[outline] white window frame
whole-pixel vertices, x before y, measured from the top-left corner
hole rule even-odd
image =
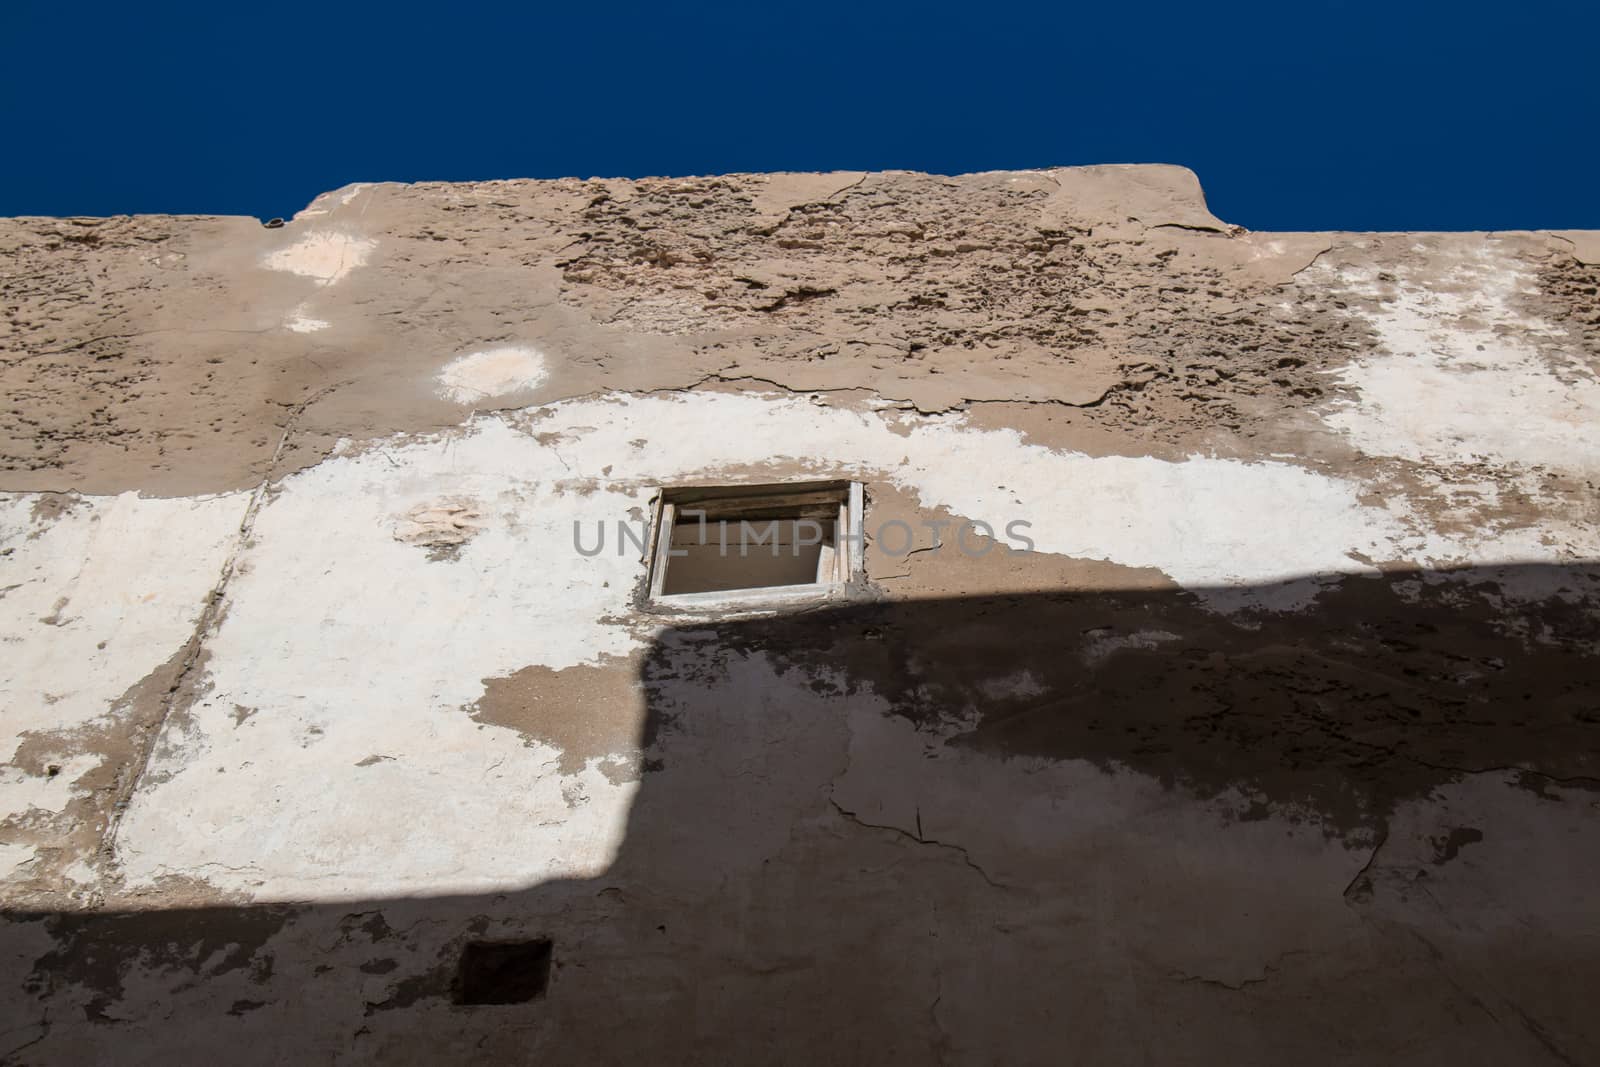
[[[823,602],[844,596],[849,590],[860,587],[865,580],[863,519],[865,491],[861,482],[839,481],[662,487],[656,494],[649,550],[648,602],[655,607],[677,611],[711,611],[776,609]],[[662,592],[670,560],[671,535],[680,511],[778,508],[826,503],[835,496],[839,502],[832,547],[825,546],[819,558],[817,581],[809,584],[672,594]],[[708,515],[707,524],[718,521],[714,515]]]

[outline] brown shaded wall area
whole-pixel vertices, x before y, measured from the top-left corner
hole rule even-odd
[[[1119,590],[874,603],[786,616],[685,625],[661,633],[639,670],[649,699],[642,780],[617,860],[600,876],[487,895],[96,914],[8,913],[0,933],[10,974],[3,1028],[11,1062],[151,1062],[225,1054],[233,1061],[974,1063],[1600,1063],[1600,894],[1600,620],[1570,603],[1600,587],[1600,566],[1524,567],[1342,578],[1303,613],[1217,616],[1188,591]],[[460,1007],[451,1001],[465,944],[519,938],[553,941],[550,988],[529,1004]]]

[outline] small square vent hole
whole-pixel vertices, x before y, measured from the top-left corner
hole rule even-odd
[[[546,939],[527,941],[472,942],[466,945],[461,956],[455,991],[455,1003],[463,1005],[500,1005],[524,1003],[544,997],[548,986],[552,957],[552,942]]]

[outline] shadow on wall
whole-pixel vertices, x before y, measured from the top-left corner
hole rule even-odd
[[[1191,592],[1046,593],[885,603],[685,626],[662,633],[645,662],[640,786],[620,853],[603,876],[481,896],[156,911],[6,915],[4,959],[16,961],[3,1029],[15,1062],[156,1061],[226,1054],[231,1060],[588,1060],[846,1062],[1375,1062],[1600,1062],[1600,894],[1589,894],[1600,865],[1600,565],[1504,567],[1335,579],[1305,612],[1214,614]]]

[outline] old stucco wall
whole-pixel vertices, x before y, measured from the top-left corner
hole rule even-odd
[[[895,173],[347,187],[277,229],[233,217],[1,221],[0,602],[0,869],[8,990],[0,1051],[39,1064],[122,1058],[459,1058],[474,1048],[512,1056],[1044,1062],[1363,1060],[1578,1062],[1596,1058],[1600,847],[1600,435],[1600,238],[1593,234],[1250,234],[1211,217],[1193,175],[1175,167],[1113,167],[941,177]],[[870,602],[797,615],[681,619],[638,611],[639,552],[576,553],[572,526],[643,518],[658,484],[821,477],[865,482],[869,531],[896,517],[921,530],[913,555],[869,545]],[[450,977],[465,940],[551,936],[556,967],[547,998],[511,1008],[452,1006]],[[969,555],[935,543],[925,521],[1028,522],[1036,553]]]

